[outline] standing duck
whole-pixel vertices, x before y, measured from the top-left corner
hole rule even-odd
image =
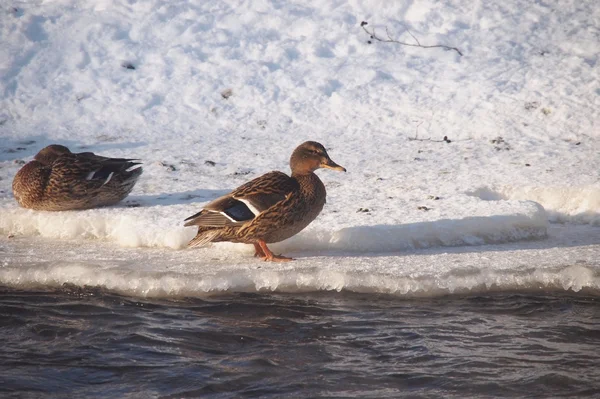
[[[201,246],[210,242],[228,241],[232,242],[253,244],[255,248],[255,256],[267,261],[284,262],[293,259],[280,255],[276,255],[267,247],[267,243],[275,243],[294,236],[310,224],[320,213],[326,201],[326,188],[314,171],[320,168],[326,168],[345,172],[347,170],[332,161],[324,147],[319,142],[307,141],[296,148],[290,157],[291,177],[279,171],[270,172],[248,182],[226,195],[216,199],[208,204],[198,213],[186,219],[185,226],[198,226],[197,236],[189,242],[188,247]]]
[[[54,144],[46,147],[36,154],[33,160],[22,167],[17,173],[13,181],[13,193],[18,203],[25,208],[50,211],[79,210],[112,205],[122,200],[130,193],[142,171],[140,164],[132,159],[111,158],[99,156],[89,152],[73,153],[65,146]]]

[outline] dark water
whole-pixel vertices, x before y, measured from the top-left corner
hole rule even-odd
[[[0,286],[0,397],[205,398],[254,397],[274,398],[343,397],[376,398],[411,397],[600,397],[600,297],[563,293],[498,293],[487,295],[408,299],[388,296],[344,293],[280,294],[235,294],[204,299],[178,299],[146,300],[120,296],[97,289],[65,288],[59,291],[20,291]]]

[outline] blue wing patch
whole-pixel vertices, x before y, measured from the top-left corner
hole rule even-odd
[[[235,201],[235,204],[224,211],[225,214],[236,221],[240,222],[249,220],[254,219],[255,215],[243,202],[239,201]]]

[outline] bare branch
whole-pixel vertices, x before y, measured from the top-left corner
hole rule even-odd
[[[394,43],[398,44],[412,47],[429,48],[442,48],[446,50],[453,50],[457,52],[461,57],[463,54],[458,48],[439,44],[433,45],[424,45],[420,44],[419,40],[407,29],[407,31],[416,42],[418,44],[413,44],[400,41],[392,38],[386,26],[387,39],[381,37],[377,35],[374,28],[370,31],[365,27],[368,22],[364,21],[360,23],[362,28],[370,37],[370,38],[381,42]]]
[[[406,30],[419,46],[421,46],[420,42],[419,41],[405,25],[405,28]],[[386,29],[387,31],[387,26]]]
[[[389,40],[392,41],[393,41],[393,40],[390,34],[387,25],[386,27],[386,34]],[[374,29],[373,27],[373,31],[374,33]]]
[[[429,138],[417,138],[415,135],[415,138],[413,138],[409,137],[408,140],[411,141],[424,141],[439,142],[443,142],[450,143],[453,141],[449,139],[448,140],[447,136],[443,136],[445,137],[441,140],[437,140]]]
[[[410,137],[407,139],[410,141],[421,141],[440,142],[444,142],[450,144],[448,143],[456,142],[469,141],[472,139],[471,138],[452,140],[450,139],[446,136],[444,136],[442,140],[437,140],[429,138],[418,138],[415,136],[414,138]]]
[[[420,121],[416,126],[415,136],[414,140],[417,140],[418,138],[418,131],[420,126],[423,122],[424,121]],[[410,141],[410,138],[409,139]]]

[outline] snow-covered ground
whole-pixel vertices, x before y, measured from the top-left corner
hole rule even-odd
[[[0,4],[0,245],[0,284],[25,285],[97,284],[135,295],[191,295],[230,289],[348,289],[364,291],[422,294],[478,289],[544,288],[600,290],[600,8],[594,0],[507,1],[282,1],[57,0],[51,1],[10,1]],[[249,246],[224,243],[193,250],[184,249],[195,229],[183,227],[183,219],[201,209],[203,204],[252,178],[274,169],[287,172],[290,152],[304,140],[318,140],[348,172],[318,171],[328,190],[328,203],[319,218],[301,234],[272,248],[300,259],[284,266],[256,261]],[[141,158],[145,171],[128,200],[111,208],[55,213],[19,209],[11,193],[11,181],[21,164],[50,142],[67,145],[74,151],[91,151],[108,156]],[[378,35],[412,43],[457,47],[461,52],[411,47],[371,39],[360,24]]]

